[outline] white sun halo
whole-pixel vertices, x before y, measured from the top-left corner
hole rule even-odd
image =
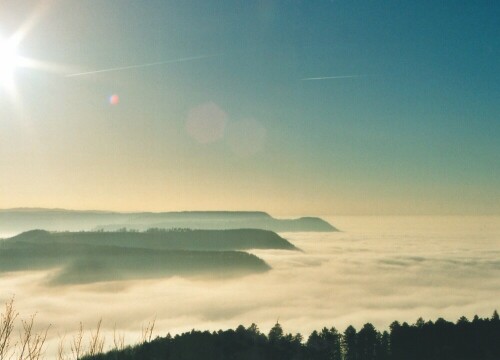
[[[10,39],[4,39],[0,37],[0,86],[4,87],[9,88],[13,86],[14,76],[15,69],[21,64],[21,59],[18,54],[17,49],[17,43]]]

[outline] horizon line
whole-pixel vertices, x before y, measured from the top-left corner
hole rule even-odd
[[[230,210],[226,209],[182,210],[116,210],[84,209],[69,208],[49,207],[22,207],[0,208],[0,212],[13,211],[56,211],[79,212],[113,213],[170,213],[193,212],[254,212],[265,213],[271,216],[271,212],[264,210]],[[315,216],[349,216],[372,217],[438,217],[458,217],[462,216],[473,217],[484,217],[491,216],[495,217],[500,216],[500,213],[481,213],[477,214],[465,213],[459,213],[455,214],[451,213],[419,213],[413,214],[409,213],[405,214],[397,213],[384,213],[380,214],[374,213],[315,213],[315,215],[306,215],[302,214],[280,214],[276,216],[296,216],[300,217]]]

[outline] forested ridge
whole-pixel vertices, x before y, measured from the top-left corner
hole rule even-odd
[[[278,322],[267,335],[260,332],[255,323],[246,328],[241,325],[234,330],[221,330],[214,332],[193,330],[179,335],[160,337],[143,344],[90,357],[86,360],[114,360],[118,359],[131,360],[163,359],[168,360],[227,360],[231,359],[240,360],[293,360],[433,360],[500,360],[500,320],[496,310],[491,318],[480,318],[476,315],[472,320],[462,317],[455,323],[440,318],[435,321],[425,321],[420,318],[413,324],[394,322],[390,325],[389,331],[378,331],[372,324],[368,323],[358,330],[349,325],[343,333],[332,327],[313,332],[306,338],[299,334],[286,334]]]
[[[210,230],[168,229],[170,230],[152,228],[144,232],[122,230],[114,232],[97,231],[93,232],[50,232],[43,230],[31,230],[1,241],[0,246],[0,274],[17,271],[31,271],[56,270],[47,279],[47,284],[56,285],[87,284],[108,281],[118,281],[140,279],[163,278],[173,276],[184,276],[231,277],[264,272],[270,270],[270,266],[257,256],[243,251],[251,249],[265,249],[298,250],[295,246],[274,232],[256,229]]]

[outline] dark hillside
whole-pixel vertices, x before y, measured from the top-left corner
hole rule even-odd
[[[144,232],[130,231],[102,232],[65,232],[55,233],[39,230],[26,232],[5,240],[6,245],[21,241],[39,244],[40,243],[81,244],[92,245],[101,245],[170,250],[237,250],[260,249],[273,249],[296,250],[295,246],[274,232],[255,229],[215,230],[194,230],[182,229],[170,230],[150,229]]]
[[[144,233],[134,232],[121,232],[109,233],[103,232],[53,233],[42,230],[33,230],[2,241],[0,245],[0,272],[58,269],[50,282],[56,285],[173,276],[235,276],[266,271],[271,269],[264,261],[253,255],[234,250],[238,249],[261,248],[296,249],[293,245],[273,232],[256,230],[206,231],[174,230],[170,231],[152,230]]]
[[[236,251],[195,251],[173,250],[157,250],[108,246],[99,246],[79,244],[62,244],[52,243],[37,245],[20,241],[14,246],[8,246],[0,248],[0,272],[59,269],[49,283],[55,285],[87,283],[145,278],[156,278],[176,275],[183,276],[235,276],[266,271],[271,269],[265,262],[253,255]]]

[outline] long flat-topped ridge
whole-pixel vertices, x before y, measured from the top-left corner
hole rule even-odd
[[[32,230],[4,240],[3,248],[15,245],[19,242],[30,243],[37,245],[50,243],[67,244],[73,245],[77,244],[103,246],[118,246],[122,247],[167,250],[201,250],[205,251],[212,250],[216,251],[262,249],[298,250],[295,246],[277,234],[271,231],[256,229],[210,230],[192,230],[182,229],[172,230],[150,229],[144,232],[130,231],[122,231],[106,232],[102,231],[90,232],[51,232],[43,230]]]
[[[314,217],[306,217],[295,219],[277,219],[265,212],[259,211],[190,211],[168,212],[113,212],[54,209],[39,209],[20,208],[0,210],[0,233],[18,233],[33,229],[44,229],[53,231],[114,230],[125,228],[144,231],[152,227],[167,229],[174,228],[207,229],[215,230],[232,229],[247,229],[251,228],[269,230],[277,232],[300,231],[336,231],[337,229],[322,219]]]

